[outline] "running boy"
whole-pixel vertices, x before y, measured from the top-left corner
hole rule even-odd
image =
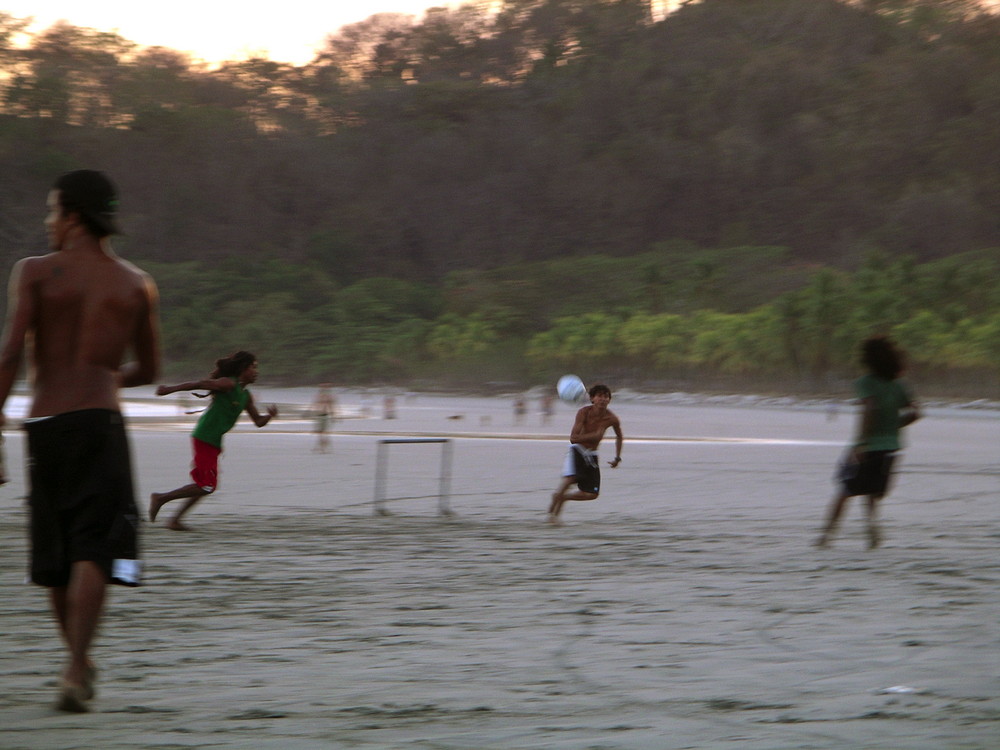
[[[862,346],[861,362],[870,372],[855,382],[856,392],[862,405],[857,438],[840,471],[841,487],[831,503],[826,523],[815,545],[824,548],[833,537],[849,498],[858,495],[866,495],[869,548],[877,547],[882,539],[877,523],[877,505],[888,491],[895,458],[901,445],[899,431],[919,419],[921,414],[906,386],[900,379],[903,369],[903,355],[887,337],[876,336],[866,340]]]
[[[187,500],[166,525],[173,530],[190,530],[180,519],[203,497],[214,492],[218,485],[218,458],[222,451],[222,438],[235,424],[244,409],[258,428],[263,427],[279,413],[274,405],[269,406],[266,415],[259,414],[252,396],[246,386],[256,381],[258,374],[258,364],[254,355],[246,351],[238,351],[230,356],[217,360],[215,369],[208,379],[186,382],[171,386],[159,385],[156,394],[162,396],[181,391],[208,390],[212,398],[212,403],[199,419],[192,433],[194,459],[191,474],[193,482],[166,493],[151,493],[149,511],[150,521],[154,521],[161,507],[172,500],[181,499]]]
[[[616,436],[615,458],[608,464],[615,469],[621,462],[623,435],[618,417],[607,408],[613,395],[607,385],[598,384],[591,387],[589,393],[591,405],[582,407],[577,413],[570,437],[571,444],[565,459],[562,479],[558,488],[553,494],[548,513],[549,523],[558,524],[563,504],[568,500],[583,501],[597,499],[600,489],[600,471],[597,449],[607,429],[611,428]],[[574,483],[578,488],[570,493],[569,489]]]

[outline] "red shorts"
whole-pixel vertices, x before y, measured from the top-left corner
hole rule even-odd
[[[194,483],[207,493],[213,492],[218,487],[218,459],[223,449],[192,437],[193,453],[193,467],[190,474]]]

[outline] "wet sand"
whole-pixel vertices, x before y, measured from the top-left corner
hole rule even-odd
[[[1,490],[0,623],[0,748],[7,750],[191,748],[432,748],[436,749],[537,748],[992,748],[1000,746],[1000,561],[997,557],[1000,423],[996,414],[935,412],[912,428],[897,484],[883,508],[885,545],[866,551],[861,510],[855,503],[832,550],[810,547],[830,495],[834,462],[855,425],[844,409],[834,420],[822,408],[675,406],[615,401],[627,438],[622,468],[606,471],[599,500],[567,504],[562,528],[544,524],[545,509],[557,479],[573,410],[561,404],[549,426],[533,412],[516,425],[508,399],[400,398],[398,419],[345,419],[335,423],[330,454],[315,454],[310,422],[286,417],[261,431],[242,423],[227,439],[220,490],[189,514],[192,533],[168,532],[160,522],[144,525],[145,586],[114,589],[93,656],[102,670],[92,714],[66,716],[51,709],[62,653],[41,588],[23,584],[25,554],[21,436],[8,432],[7,453],[14,480]],[[190,459],[186,419],[133,422],[132,439],[140,497],[184,484]],[[449,518],[437,515],[440,444],[389,447],[388,517],[373,514],[376,446],[383,436],[448,434],[454,439]]]

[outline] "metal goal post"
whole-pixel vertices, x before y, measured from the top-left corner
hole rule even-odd
[[[452,463],[452,440],[448,438],[389,438],[379,440],[377,448],[374,499],[374,514],[379,515],[389,515],[385,503],[389,500],[412,499],[403,497],[395,498],[385,498],[388,470],[388,450],[390,446],[402,444],[441,444],[438,502],[438,507],[440,515],[453,515],[449,503]]]

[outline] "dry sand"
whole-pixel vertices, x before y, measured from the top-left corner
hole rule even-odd
[[[850,413],[833,419],[821,409],[668,406],[616,400],[627,438],[622,468],[604,471],[603,495],[595,502],[567,504],[560,529],[544,524],[544,513],[560,467],[573,409],[561,405],[548,427],[533,413],[515,426],[509,399],[421,398],[399,402],[400,419],[339,420],[328,455],[314,454],[309,422],[285,418],[260,432],[243,423],[228,437],[220,490],[190,514],[191,533],[169,532],[159,523],[144,526],[145,587],[114,590],[94,655],[102,672],[92,714],[66,716],[51,709],[62,653],[41,588],[23,584],[25,556],[21,435],[11,430],[6,444],[14,481],[3,489],[0,572],[0,747],[4,750],[234,748],[432,748],[436,749],[541,748],[893,748],[938,750],[1000,747],[1000,561],[998,555],[998,414],[940,410],[913,427],[896,487],[884,505],[885,547],[865,550],[860,508],[855,504],[833,549],[818,551],[810,546],[830,495],[833,464],[854,427]],[[142,497],[186,483],[189,418],[132,424],[137,483]],[[372,514],[376,444],[381,435],[453,434],[452,518],[436,515],[440,445],[391,446],[388,489],[391,517]]]

